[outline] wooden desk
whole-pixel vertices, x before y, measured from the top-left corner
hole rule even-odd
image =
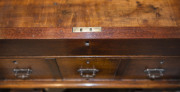
[[[180,88],[180,39],[180,4],[179,0],[37,0],[0,0],[0,88]],[[73,27],[80,27],[79,32],[74,32]],[[95,27],[102,28],[97,33]],[[88,28],[85,33],[83,27]]]

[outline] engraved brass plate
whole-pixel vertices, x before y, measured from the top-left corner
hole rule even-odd
[[[102,30],[102,28],[100,27],[73,27],[73,32],[101,32]]]

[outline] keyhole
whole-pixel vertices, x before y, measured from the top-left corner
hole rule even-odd
[[[89,64],[90,64],[90,61],[87,60],[86,63]]]
[[[18,62],[16,61],[11,61],[15,64],[18,64]]]
[[[92,28],[90,28],[90,31],[92,31]]]
[[[85,46],[89,46],[90,45],[89,41],[86,41],[85,44]]]
[[[82,30],[84,29],[80,28],[80,32],[84,31]]]
[[[163,59],[160,63],[161,65],[164,64],[165,61]]]

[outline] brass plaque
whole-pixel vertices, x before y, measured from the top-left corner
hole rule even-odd
[[[73,27],[73,32],[101,32],[102,30],[102,28],[100,27]]]

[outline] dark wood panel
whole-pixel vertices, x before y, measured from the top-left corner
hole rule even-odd
[[[114,58],[58,58],[57,61],[58,64],[62,75],[64,79],[92,79],[92,80],[96,79],[100,80],[107,79],[114,79],[118,66],[120,62],[120,59]],[[90,78],[84,78],[80,76],[80,72],[77,71],[80,69],[97,69],[99,70],[94,77]],[[92,75],[93,72],[92,71],[88,72],[90,71],[85,71],[84,70],[83,75]]]
[[[137,55],[139,56],[135,55],[125,55],[127,56],[121,55],[75,55],[71,56],[0,56],[1,59],[9,59],[14,58],[18,59],[25,58],[29,58],[33,59],[40,58],[38,59],[43,58],[43,59],[46,58],[51,58],[49,59],[54,58],[95,58],[93,57],[100,58],[115,58],[130,59],[137,59],[142,58],[140,59],[149,58],[168,58],[168,57],[172,58],[176,58],[180,57],[180,56],[165,56],[151,55]]]
[[[53,28],[40,28],[42,27],[36,28],[25,27],[21,28],[21,27],[19,28],[0,28],[0,39],[154,39],[173,38],[180,38],[180,28],[178,27],[104,27],[102,28],[102,32],[92,32],[74,33],[72,31],[72,27]]]
[[[180,58],[165,58],[163,64],[162,65],[162,69],[163,67],[165,69],[164,76],[165,74],[164,78],[179,79],[180,79],[180,66],[179,68],[180,64]]]
[[[59,72],[58,68],[56,64],[55,59],[0,59],[0,76],[1,74],[0,79],[3,80],[20,80],[22,79],[15,76],[15,72],[12,70],[17,69],[31,69],[32,71],[27,79],[26,77],[25,80],[29,80],[42,79],[47,79],[54,80],[59,79],[61,78]],[[19,76],[26,75],[26,71],[22,72],[23,71],[19,71],[18,73],[17,71],[17,76]]]
[[[158,76],[160,76],[159,78],[153,78],[158,80],[161,79],[180,79],[180,61],[179,63],[180,58],[146,58],[142,59],[141,58],[137,59],[122,59],[120,64],[116,78],[121,79],[154,79],[149,77],[150,76],[154,76],[152,75]],[[163,76],[161,76],[159,71],[151,71],[150,73],[151,75],[148,75],[148,73],[143,71],[147,69],[163,69],[164,71],[162,72]]]
[[[88,40],[84,40],[78,39],[80,40],[0,40],[0,56],[59,56],[88,55],[124,55],[122,56],[130,55],[128,56],[133,55],[137,56],[138,55],[143,56],[141,55],[148,56],[146,55],[169,56],[179,56],[180,54],[180,40],[178,39],[132,39],[112,40],[108,39],[104,40],[92,40],[86,39]],[[89,43],[89,46],[85,45],[85,43]]]

